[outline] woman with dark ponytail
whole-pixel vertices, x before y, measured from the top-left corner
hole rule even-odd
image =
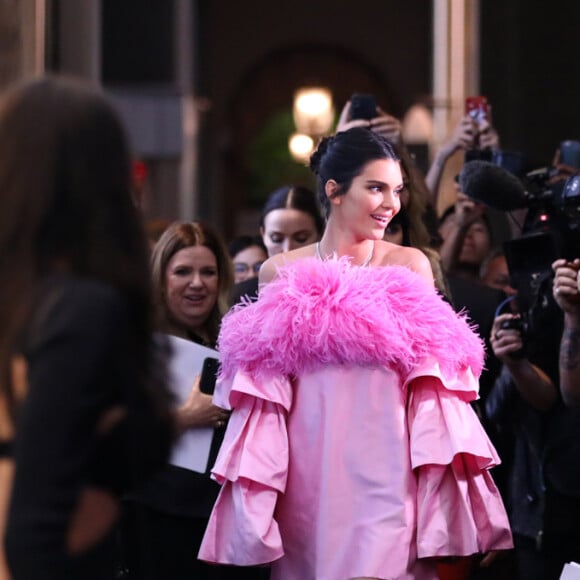
[[[511,535],[502,502],[488,470],[499,460],[469,403],[477,397],[477,379],[483,364],[483,347],[465,319],[457,315],[435,290],[429,260],[420,250],[383,241],[384,230],[400,209],[403,184],[400,162],[390,142],[365,128],[353,128],[322,141],[310,164],[318,179],[318,194],[327,212],[327,224],[320,242],[269,258],[261,269],[259,301],[237,308],[224,319],[219,339],[222,367],[214,403],[232,411],[223,446],[212,473],[222,485],[200,552],[201,559],[239,565],[272,562],[272,580],[315,579],[436,579],[436,559],[511,547]]]

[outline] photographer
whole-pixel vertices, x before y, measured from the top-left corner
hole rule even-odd
[[[546,275],[531,308],[523,314],[515,312],[497,314],[493,323],[490,341],[494,353],[504,366],[486,401],[486,413],[506,449],[511,448],[507,503],[514,539],[519,578],[529,580],[558,580],[564,563],[580,559],[580,496],[578,484],[580,480],[580,416],[564,406],[559,390],[558,353],[559,340],[564,322],[560,306],[562,291],[555,294],[558,304],[552,297],[550,276]],[[556,268],[556,289],[571,288],[568,277]]]
[[[555,274],[553,290],[554,298],[564,313],[564,328],[561,339],[559,364],[560,376],[560,388],[563,399],[566,404],[572,406],[580,406],[580,300],[579,281],[580,259],[569,262],[563,259],[559,259],[554,262],[552,266]]]

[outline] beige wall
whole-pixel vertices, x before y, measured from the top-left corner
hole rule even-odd
[[[42,72],[44,57],[44,0],[0,0],[0,91],[16,80]]]

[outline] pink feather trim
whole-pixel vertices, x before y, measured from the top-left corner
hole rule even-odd
[[[389,366],[405,376],[426,358],[433,357],[444,372],[462,372],[469,366],[477,377],[482,371],[484,355],[483,345],[464,315],[458,315],[427,281],[406,267],[398,266],[363,268],[352,266],[346,258],[325,261],[309,258],[294,262],[280,269],[278,278],[262,289],[256,302],[239,305],[224,317],[219,340],[219,348],[222,365],[220,373],[222,379],[230,379],[239,369],[258,379],[274,375],[294,376],[328,365]]]

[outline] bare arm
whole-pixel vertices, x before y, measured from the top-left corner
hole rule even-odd
[[[546,411],[555,403],[558,397],[556,386],[543,370],[533,364],[525,357],[520,358],[517,354],[523,347],[521,332],[513,328],[501,328],[504,322],[517,319],[517,315],[509,314],[502,314],[493,321],[490,341],[494,354],[505,364],[509,371],[516,387],[523,399],[539,411]]]
[[[431,204],[437,205],[438,192],[441,179],[445,166],[448,160],[456,151],[469,149],[474,146],[474,141],[477,134],[477,129],[475,121],[468,114],[460,120],[460,121],[449,138],[441,147],[436,154],[425,178],[425,181],[431,193]]]
[[[580,406],[580,294],[578,286],[578,272],[580,268],[580,260],[577,259],[570,263],[563,259],[555,261],[552,266],[555,272],[554,285],[554,298],[564,312],[564,328],[561,340],[559,361],[560,381],[560,387],[563,399],[566,404],[572,406]]]
[[[472,224],[484,214],[484,207],[480,204],[475,203],[462,193],[459,193],[455,208],[454,215],[449,218],[451,221],[440,248],[441,264],[445,273],[452,274],[456,271],[460,254],[467,231]]]
[[[421,250],[412,247],[396,246],[396,248],[387,254],[387,258],[383,265],[397,265],[404,266],[412,270],[427,280],[434,285],[434,276],[429,259]]]
[[[289,253],[284,254],[277,254],[267,259],[262,265],[259,272],[259,287],[260,289],[275,279],[278,275],[278,268],[285,263],[287,263],[287,257]]]
[[[572,406],[580,406],[580,322],[576,320],[572,323],[566,322],[561,341],[559,363],[560,375],[560,384],[563,398],[566,404]]]

